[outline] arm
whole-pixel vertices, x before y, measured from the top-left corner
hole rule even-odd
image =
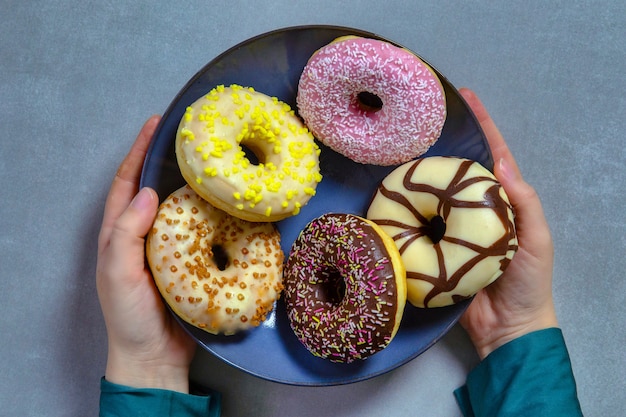
[[[158,195],[148,187],[138,191],[141,169],[150,142],[160,118],[155,116],[147,121],[117,172],[106,201],[101,231],[99,236],[96,278],[98,294],[107,329],[108,341],[108,355],[105,376],[102,382],[101,399],[101,415],[117,415],[102,411],[141,404],[131,398],[142,398],[145,407],[147,398],[154,399],[147,402],[155,406],[166,399],[171,404],[194,400],[193,396],[186,395],[189,390],[188,376],[190,363],[197,345],[175,321],[163,303],[145,261],[144,237],[150,229],[158,209]]]
[[[516,338],[533,331],[558,326],[552,295],[553,244],[549,228],[539,199],[534,189],[524,181],[514,159],[497,127],[476,95],[468,89],[462,89],[461,93],[472,109],[485,133],[495,161],[495,174],[509,197],[514,209],[519,248],[512,261],[502,276],[492,284],[478,293],[462,318],[461,323],[468,333],[481,359],[500,346]]]
[[[513,157],[497,127],[476,95],[468,89],[462,89],[461,93],[476,116],[486,136],[495,161],[495,174],[510,198],[515,214],[519,248],[508,268],[500,278],[477,294],[460,321],[473,343],[482,361],[469,375],[465,386],[455,392],[458,401],[466,416],[541,416],[582,415],[576,393],[575,383],[567,350],[557,320],[552,295],[553,244],[549,228],[539,199],[534,189],[524,181]]]

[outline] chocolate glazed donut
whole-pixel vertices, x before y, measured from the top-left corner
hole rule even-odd
[[[348,214],[326,214],[311,221],[304,229],[294,243],[284,271],[284,297],[291,326],[299,340],[312,354],[336,362],[351,362],[357,359],[364,359],[385,348],[395,336],[402,317],[406,300],[406,281],[399,253],[393,241],[381,231],[377,225],[357,216]]]

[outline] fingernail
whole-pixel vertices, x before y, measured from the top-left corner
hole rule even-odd
[[[500,158],[498,162],[499,170],[501,176],[507,180],[511,181],[517,179],[517,175],[515,171],[508,162],[504,158]]]
[[[153,193],[147,188],[143,187],[137,194],[133,199],[130,205],[134,208],[139,210],[143,210],[151,204],[154,197]]]

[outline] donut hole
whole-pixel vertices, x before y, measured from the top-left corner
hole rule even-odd
[[[383,106],[383,102],[381,98],[377,95],[373,93],[367,91],[363,91],[357,94],[357,101],[359,106],[363,111],[368,112],[377,112],[381,110]]]
[[[254,146],[250,143],[246,143],[242,142],[240,146],[245,155],[246,159],[253,165],[257,166],[260,164],[264,164],[266,163],[265,159],[265,155],[260,148]]]
[[[221,271],[225,270],[229,264],[229,258],[227,253],[223,246],[218,244],[212,246],[211,249],[212,255],[212,259],[217,268]]]
[[[321,301],[335,305],[340,304],[344,299],[346,291],[346,285],[344,279],[338,270],[334,269],[330,269],[321,272],[321,283],[316,290],[316,298]]]
[[[430,219],[429,224],[425,228],[425,233],[432,242],[433,244],[437,244],[444,237],[446,230],[446,224],[442,216],[437,215]]]

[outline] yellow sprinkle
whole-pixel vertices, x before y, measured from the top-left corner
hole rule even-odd
[[[239,192],[235,192],[234,191],[233,196],[236,200],[240,200],[241,198],[241,194]]]
[[[272,207],[270,206],[268,206],[265,211],[265,215],[268,217],[270,216],[272,211]]]
[[[256,193],[254,190],[248,189],[244,192],[243,198],[244,196],[244,199],[249,201],[254,199],[256,197]]]
[[[190,129],[186,128],[182,128],[180,133],[182,137],[189,140],[189,141],[193,141],[195,139],[195,135],[194,134]]]
[[[201,177],[197,177],[196,179],[196,183],[198,184],[202,184],[202,179]]]
[[[313,196],[316,194],[316,190],[311,187],[306,187],[304,190],[305,194],[307,194]]]
[[[244,208],[244,204],[237,204],[236,207],[239,210],[243,210]]]
[[[278,192],[280,189],[282,185],[283,184],[279,181],[275,181],[270,183],[267,185],[267,190],[271,192]]]

